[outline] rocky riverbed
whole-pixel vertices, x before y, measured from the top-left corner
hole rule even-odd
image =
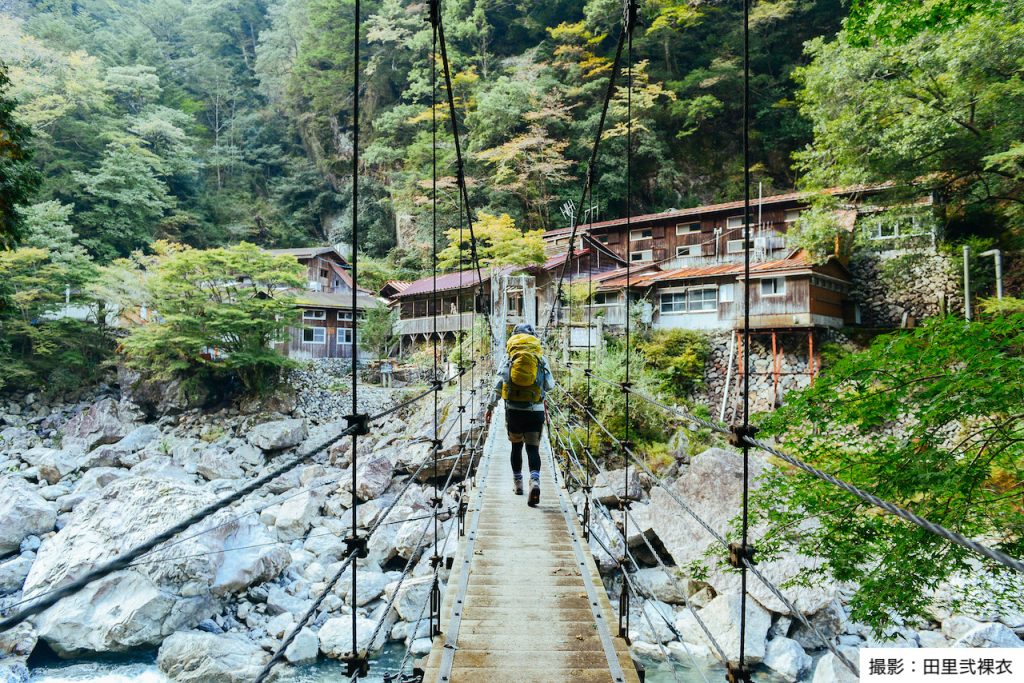
[[[266,472],[298,450],[316,453],[303,465],[136,561],[131,567],[103,579],[0,638],[0,681],[57,680],[116,680],[127,665],[158,681],[250,681],[337,571],[355,501],[361,529],[373,526],[393,502],[395,507],[369,540],[369,557],[359,561],[359,591],[353,602],[347,571],[286,653],[289,678],[319,681],[352,646],[348,625],[354,610],[363,647],[391,659],[426,655],[431,645],[424,610],[433,577],[426,545],[433,545],[430,468],[413,475],[431,453],[432,400],[384,421],[359,441],[358,484],[352,491],[350,438],[321,450],[344,426],[343,416],[350,408],[343,368],[298,371],[289,381],[295,389],[264,403],[203,410],[188,408],[172,389],[141,395],[127,379],[73,404],[53,404],[31,395],[0,403],[0,610],[9,609],[117,555]],[[675,569],[701,559],[713,540],[644,476],[633,477],[630,494],[641,499],[630,514],[628,544],[644,566],[633,578],[654,600],[633,602],[630,633],[636,654],[650,665],[651,680],[672,680],[670,668],[679,666],[682,680],[700,680],[699,671],[722,672],[713,647],[683,603],[687,598],[730,658],[738,654],[738,580],[734,572],[712,567],[704,581],[685,580]],[[859,647],[1024,646],[1024,614],[953,614],[937,605],[929,622],[897,627],[879,637],[849,618],[845,603],[850,586],[786,589],[796,608],[855,662]],[[745,651],[773,681],[850,681],[854,679],[799,620],[759,582],[751,580]],[[673,488],[715,528],[725,529],[738,508],[740,455],[712,448],[675,468]],[[619,589],[614,569],[623,546],[618,511],[594,516],[594,532],[612,552],[591,541],[613,597]],[[467,420],[460,431],[451,390],[442,396],[442,456],[457,452],[459,440],[475,437]],[[453,555],[455,491],[444,492],[438,544],[443,555]],[[791,557],[759,567],[774,583],[782,584],[815,558]],[[361,389],[361,409],[372,413],[409,395],[408,390]],[[610,503],[625,492],[621,471],[597,483],[596,496]],[[151,657],[146,663],[95,663],[103,656]],[[444,460],[439,475],[444,478],[455,461]],[[770,464],[755,460],[754,474]]]

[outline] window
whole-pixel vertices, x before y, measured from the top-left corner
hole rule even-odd
[[[753,249],[754,245],[752,241],[746,241],[742,239],[738,239],[734,240],[728,240],[727,245],[727,253],[731,254],[744,252],[744,243],[750,248]]]
[[[638,229],[630,231],[630,240],[635,241],[653,238],[653,231],[649,228],[644,229]]]
[[[603,244],[607,244],[608,242],[608,235],[606,234],[596,235],[596,239],[599,243]]]
[[[340,345],[352,345],[352,328],[339,328],[337,331],[337,343]]]
[[[639,251],[631,252],[630,257],[631,262],[640,262],[649,261],[653,260],[653,250],[643,250]]]
[[[353,320],[351,311],[343,311],[339,310],[337,313],[337,320],[342,321],[349,321]]]
[[[698,221],[693,223],[679,224],[676,225],[676,235],[687,235],[701,232],[701,225]]]
[[[767,278],[761,280],[760,292],[762,296],[780,296],[785,294],[786,287],[785,284],[785,278],[779,277],[774,278]]]
[[[680,313],[686,311],[686,292],[661,293],[660,302],[660,310],[662,314]]]
[[[703,289],[692,289],[687,292],[687,309],[692,312],[708,311],[712,311],[716,310],[717,304],[717,291],[713,288],[705,288]]]
[[[304,320],[326,320],[326,311],[321,309],[305,309],[302,316]]]
[[[314,328],[307,328],[303,330],[303,342],[310,344],[326,344],[326,328],[318,327]]]
[[[676,257],[700,257],[702,254],[702,245],[698,244],[694,245],[685,245],[676,247]]]
[[[328,270],[324,269],[320,269],[320,277],[325,278],[327,278],[329,273],[328,274]]]
[[[593,301],[595,305],[604,305],[617,303],[619,298],[618,293],[610,292],[598,292],[593,295]]]
[[[798,220],[800,215],[801,211],[800,209],[792,209],[784,211],[784,223],[792,223]]]
[[[725,303],[730,303],[735,301],[735,283],[727,283],[719,286],[719,301]]]
[[[726,228],[731,229],[736,229],[744,227],[743,216],[734,216],[726,218]]]

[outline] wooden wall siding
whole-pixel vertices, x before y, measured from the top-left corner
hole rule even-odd
[[[829,289],[823,288],[810,284],[810,312],[816,315],[820,315],[837,318],[844,319],[844,306],[843,304],[845,297],[843,293]]]
[[[432,334],[434,329],[434,317],[403,318],[396,323],[396,333],[403,335]],[[472,329],[474,313],[470,312],[465,312],[459,315],[438,315],[437,320],[437,329],[438,333],[453,332],[461,330],[468,330]]]
[[[343,282],[339,282],[335,285],[335,274],[328,264],[333,263],[342,266],[342,262],[336,258],[329,255],[323,255],[312,258],[306,261],[307,273],[307,281],[318,283],[322,291],[329,292],[346,292],[352,290]],[[322,274],[326,270],[326,275]]]
[[[431,294],[421,295],[402,300],[400,306],[400,318],[405,319],[432,316],[435,306],[435,300]],[[459,305],[461,312],[471,312],[474,306],[476,289],[473,293],[461,295],[457,297],[451,294],[437,296],[438,312],[442,315],[450,315],[453,306]]]
[[[288,357],[299,359],[338,358],[352,358],[352,344],[337,344],[337,328],[328,325],[326,343],[322,344],[315,344],[303,342],[303,327],[289,328],[289,340],[287,345],[280,345],[278,350],[283,350]]]
[[[726,230],[728,219],[734,216],[742,216],[743,208],[688,217],[663,218],[642,222],[633,221],[629,230],[652,229],[652,238],[632,241],[630,250],[634,252],[651,249],[655,260],[674,257],[678,246],[686,246],[702,243],[702,256],[726,255],[727,241],[731,239],[743,239],[743,229]],[[756,201],[751,206],[752,233],[759,228],[768,228],[784,235],[788,226],[784,219],[786,211],[803,207],[797,201],[763,207],[759,223]],[[626,259],[628,232],[625,225],[594,229],[594,235],[606,235],[605,247]],[[676,234],[676,225],[687,225],[699,222],[701,229],[699,233]],[[723,230],[716,249],[714,234],[716,227]]]

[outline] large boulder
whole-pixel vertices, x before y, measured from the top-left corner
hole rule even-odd
[[[593,495],[603,504],[608,505],[618,504],[620,500],[627,499],[635,501],[640,499],[643,493],[639,471],[635,468],[630,468],[628,491],[626,483],[626,473],[624,469],[612,470],[605,473],[595,474]]]
[[[190,538],[162,552],[159,548],[132,567],[100,579],[35,619],[39,636],[63,657],[88,652],[129,651],[136,648],[157,645],[173,632],[190,628],[219,611],[221,597],[276,577],[288,565],[288,551],[276,545],[263,526],[251,516],[237,517],[226,509],[188,530]],[[132,477],[113,482],[75,507],[61,531],[43,542],[23,588],[27,596],[59,586],[150,538],[215,500],[212,494],[203,489],[174,481]]]
[[[21,589],[35,559],[34,553],[23,553],[23,554],[4,561],[0,561],[0,596],[8,595]]]
[[[304,535],[318,515],[325,498],[323,489],[308,489],[288,498],[282,505],[277,512],[274,525],[281,540],[289,541],[300,538]]]
[[[1017,637],[1012,630],[1002,624],[996,623],[979,624],[953,643],[953,647],[982,648],[1024,648],[1024,641]]]
[[[76,445],[88,451],[99,445],[117,443],[132,429],[122,421],[117,401],[112,398],[104,398],[78,414],[66,422],[62,429],[64,436],[62,444],[66,447],[70,445]]]
[[[387,585],[384,592],[388,599],[396,595],[393,605],[398,614],[403,620],[410,621],[417,619],[423,613],[423,607],[428,601],[433,582],[433,575],[413,578],[408,578],[399,585],[397,581]]]
[[[307,427],[305,419],[287,419],[263,423],[253,428],[246,437],[249,443],[265,451],[279,450],[298,445],[307,437]]]
[[[713,448],[697,456],[672,485],[672,490],[704,519],[711,528],[724,532],[741,509],[743,456],[735,451]],[[710,548],[719,551],[718,542],[659,486],[651,490],[651,503],[647,509],[646,521],[671,555],[677,566],[688,566],[695,562],[706,563],[708,569],[706,581],[719,595],[740,592],[740,574],[724,564],[706,562],[706,553]],[[778,560],[758,562],[758,570],[775,585],[782,585],[806,568],[816,566],[819,560],[795,553],[788,553]],[[802,613],[817,613],[832,600],[838,587],[793,586],[785,591],[786,596]],[[761,605],[775,613],[790,614],[788,607],[774,596],[760,580],[752,577],[748,582],[748,591]],[[749,461],[752,487],[768,465],[765,458],[752,452]],[[763,533],[763,529],[756,528],[750,533],[754,544]]]
[[[843,662],[829,651],[819,659],[815,668],[812,683],[858,683],[859,676],[846,667]],[[854,647],[840,646],[839,650],[852,664],[857,665],[859,657],[859,650]]]
[[[221,479],[237,479],[244,476],[244,472],[239,464],[232,454],[222,447],[213,445],[207,448],[200,455],[196,467],[197,473],[208,480]]]
[[[233,634],[214,634],[201,631],[185,631],[175,633],[166,639],[160,648],[157,659],[158,667],[173,680],[179,683],[247,683],[255,679],[270,656],[261,647],[244,636]]]
[[[337,659],[342,659],[352,654],[353,650],[352,646],[351,617],[345,616],[328,619],[321,627],[318,633],[320,651],[326,656]],[[357,630],[357,651],[363,651],[369,649],[370,641],[377,624],[372,620],[357,616],[356,620]],[[382,628],[380,633],[386,636],[387,630]],[[378,643],[382,639],[378,637]]]
[[[26,537],[33,535],[41,535],[53,530],[56,521],[57,507],[55,503],[46,500],[37,493],[35,488],[19,478],[5,477],[0,480],[0,557],[19,549],[22,542]]]
[[[813,660],[795,640],[780,636],[768,641],[763,662],[765,666],[775,671],[780,677],[789,682],[797,681],[810,670]]]
[[[388,487],[392,480],[393,464],[387,456],[379,456],[367,461],[358,463],[356,481],[356,496],[363,501],[371,500],[380,496]]]
[[[85,456],[82,462],[82,468],[102,466],[112,466],[131,467],[142,459],[137,454],[161,436],[160,429],[154,425],[143,425],[129,432],[126,436],[115,443],[100,445]]]
[[[705,625],[730,661],[738,661],[740,640],[739,633],[739,622],[741,611],[741,602],[739,594],[730,594],[717,597],[698,613]],[[745,654],[749,663],[758,663],[763,660],[766,650],[767,633],[771,626],[771,614],[753,600],[746,600]],[[676,630],[689,642],[693,642],[711,647],[718,657],[717,651],[689,610],[684,610],[676,620]]]
[[[674,571],[670,568],[653,567],[640,569],[633,574],[633,580],[642,592],[666,603],[680,605],[686,603],[686,580],[673,576],[669,572]]]

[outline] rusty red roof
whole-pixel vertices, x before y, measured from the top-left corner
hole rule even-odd
[[[806,200],[818,194],[838,195],[853,194],[860,192],[876,192],[893,187],[891,183],[881,185],[867,186],[833,187],[818,191],[798,191],[763,197],[759,199],[751,199],[750,204],[753,210],[759,205],[767,205],[792,201]],[[629,222],[638,224],[661,219],[669,219],[689,217],[701,214],[740,209],[744,207],[743,199],[729,202],[700,206],[683,209],[673,209],[661,212],[634,216],[630,217]],[[579,226],[578,231],[583,232],[609,227],[623,226],[628,222],[624,217]],[[559,237],[569,233],[572,228],[559,228],[545,232],[545,238]]]
[[[475,287],[481,282],[476,269],[467,270],[438,275],[436,281],[436,291],[448,291]],[[415,295],[432,293],[435,289],[435,283],[432,275],[412,282],[403,290],[395,294],[392,298],[402,298]],[[486,269],[483,273],[483,281],[488,281],[491,277]]]

